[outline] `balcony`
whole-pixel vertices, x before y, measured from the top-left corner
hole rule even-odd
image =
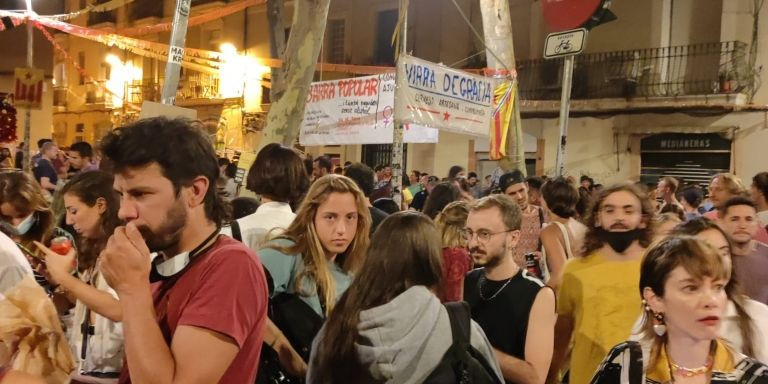
[[[126,102],[135,105],[141,105],[145,101],[154,101],[156,102],[160,100],[161,92],[160,84],[151,79],[144,79],[146,80],[133,81],[127,85],[126,92]]]
[[[180,88],[176,95],[177,101],[209,99],[219,99],[219,78],[216,76],[205,74],[191,74],[180,82]]]
[[[746,43],[732,41],[660,48],[585,54],[576,56],[574,62],[572,100],[622,98],[626,99],[641,98],[660,98],[709,95],[727,95],[729,100],[741,92],[745,93],[753,87],[751,72],[746,60],[748,48]],[[518,61],[518,72],[522,100],[559,100],[561,92],[563,59]]]
[[[85,105],[92,108],[99,109],[103,108],[110,109],[112,108],[112,96],[105,89],[105,81],[98,81],[98,85],[91,83],[85,85],[86,92]]]

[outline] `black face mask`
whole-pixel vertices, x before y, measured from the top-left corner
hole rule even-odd
[[[601,241],[608,244],[615,252],[622,253],[636,240],[640,239],[643,232],[642,229],[638,228],[632,230],[621,232],[614,232],[608,231],[602,228],[598,228],[597,231]]]

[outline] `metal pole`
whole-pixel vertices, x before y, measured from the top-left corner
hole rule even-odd
[[[402,202],[402,179],[403,171],[402,167],[403,163],[403,144],[404,128],[401,120],[398,118],[394,120],[392,154],[392,162],[391,166],[392,172],[392,177],[391,182],[393,189],[393,199],[399,207]],[[407,39],[407,29],[408,9],[401,9],[404,14],[402,29],[401,55],[406,53]],[[394,103],[397,103],[397,99],[395,99]]]
[[[28,104],[25,114],[25,121],[23,137],[23,141],[25,145],[23,149],[23,160],[22,169],[26,172],[30,172],[31,168],[30,162],[31,160],[30,154],[31,140],[31,109]],[[27,67],[33,68],[33,27],[32,20],[33,12],[31,2],[31,0],[26,0],[27,12]]]
[[[509,1],[493,0],[480,0],[480,6],[488,67],[494,70],[494,77],[510,80],[514,73],[516,66],[513,35],[509,5]],[[499,161],[499,166],[506,171],[517,169],[525,174],[526,172],[522,125],[520,113],[519,86],[514,96],[513,116],[509,123],[507,138],[507,156]]]
[[[559,122],[560,136],[559,146],[556,159],[556,168],[558,176],[563,176],[565,173],[565,158],[566,142],[569,114],[570,106],[570,102],[574,56],[565,56],[563,68],[563,75]]]
[[[174,17],[167,63],[166,68],[161,100],[163,104],[174,105],[179,81],[181,64],[184,53],[185,39],[186,37],[191,0],[177,0],[175,13]]]

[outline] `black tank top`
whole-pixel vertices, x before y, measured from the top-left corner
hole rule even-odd
[[[465,277],[464,292],[464,300],[468,302],[471,308],[472,318],[480,325],[493,347],[505,353],[525,361],[525,353],[526,337],[530,311],[537,295],[544,285],[541,281],[530,275],[523,268],[509,280],[493,281],[484,277],[484,270],[480,268],[472,271]]]

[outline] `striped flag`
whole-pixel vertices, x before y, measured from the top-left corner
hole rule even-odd
[[[44,71],[39,69],[21,68],[15,68],[15,85],[14,102],[17,107],[27,107],[33,109],[40,109],[42,102],[43,85],[44,77]]]
[[[490,149],[489,158],[492,160],[500,160],[506,156],[507,139],[510,121],[513,113],[517,84],[510,81],[505,81],[495,88],[494,95],[494,110],[490,130]]]

